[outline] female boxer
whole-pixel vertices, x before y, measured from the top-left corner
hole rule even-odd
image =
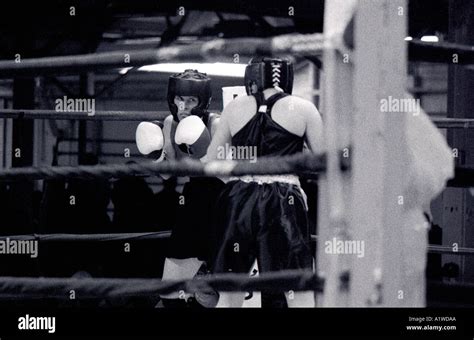
[[[210,142],[211,135],[215,130],[218,120],[217,115],[207,112],[211,97],[211,80],[206,74],[193,70],[186,70],[182,73],[174,74],[169,78],[167,98],[171,114],[164,121],[162,130],[160,124],[155,122],[142,122],[137,129],[136,135],[138,148],[141,152],[161,161],[167,159],[181,159],[185,157],[200,159],[204,157]],[[189,182],[185,183],[180,199],[176,225],[173,227],[164,267],[163,280],[173,280],[190,279],[194,277],[200,268],[208,262],[210,253],[209,237],[211,217],[216,199],[223,186],[223,182],[216,178],[204,177],[191,177]],[[181,307],[198,306],[193,297],[183,292],[176,292],[162,296],[163,307]]]
[[[260,272],[275,271],[289,269],[312,269],[312,258],[310,250],[310,238],[305,197],[297,176],[292,175],[278,176],[247,176],[231,179],[225,186],[218,200],[214,225],[216,238],[212,273],[248,273],[256,258]],[[223,112],[207,153],[208,161],[221,158],[220,152],[228,145],[243,147],[256,148],[258,157],[267,156],[285,156],[302,152],[305,141],[312,152],[320,153],[322,149],[322,122],[319,112],[311,102],[291,95],[293,83],[293,73],[292,64],[286,60],[266,58],[253,58],[247,67],[245,73],[245,85],[249,96],[240,96],[227,105]],[[312,292],[287,294],[287,306],[314,306],[314,297]],[[221,293],[217,307],[237,307],[242,306],[245,293]]]

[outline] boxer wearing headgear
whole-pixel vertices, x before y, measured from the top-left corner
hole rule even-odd
[[[263,57],[257,57],[251,59],[245,70],[245,75],[244,77],[247,94],[252,95],[262,95],[264,90],[268,88],[277,88],[285,93],[290,94],[292,93],[294,76],[293,73],[293,65],[289,60]]]
[[[187,157],[200,159],[204,157],[218,122],[218,115],[207,112],[212,97],[211,88],[211,80],[207,75],[196,70],[186,70],[182,73],[174,74],[169,78],[167,100],[171,114],[164,121],[162,128],[155,122],[142,122],[137,130],[137,145],[142,153],[149,155],[154,154],[157,161],[169,159],[181,159]],[[205,177],[190,177],[189,181],[185,183],[178,207],[176,223],[172,230],[163,272],[162,280],[177,280],[193,278],[201,267],[209,262],[209,237],[210,217],[213,213],[213,207],[218,194],[223,186],[223,182],[217,178]],[[194,297],[182,292],[176,292],[161,296],[164,307],[187,307],[198,304],[190,302]]]
[[[242,273],[249,272],[256,258],[260,272],[278,271],[288,269],[312,269],[312,258],[310,250],[310,237],[305,194],[301,188],[298,177],[294,175],[266,175],[264,176],[246,176],[230,179],[226,184],[218,199],[213,224],[214,243],[212,274],[233,272]],[[322,152],[322,123],[320,113],[310,101],[291,95],[293,82],[293,71],[291,61],[274,58],[253,58],[246,69],[244,82],[249,95],[237,97],[225,107],[218,127],[213,137],[207,153],[207,160],[215,160],[220,158],[219,153],[223,146],[229,144],[238,148],[256,148],[257,157],[270,156],[285,156],[302,152],[305,142],[312,152]],[[314,306],[314,297],[312,292],[300,292],[286,298],[289,307]],[[217,307],[237,307],[242,306],[245,293],[221,293]],[[270,307],[278,307],[283,305],[273,305]],[[237,244],[240,251],[235,251]]]
[[[165,153],[176,159],[184,157],[190,157],[200,159],[205,155],[208,146],[210,142],[210,138],[215,131],[219,119],[218,115],[208,112],[208,108],[210,104],[212,96],[211,85],[211,79],[204,73],[187,69],[183,73],[173,74],[169,79],[167,99],[171,115],[165,119],[165,129],[167,134],[169,133],[169,143],[165,143]]]
[[[192,115],[195,115],[204,119],[206,125],[209,114],[207,110],[210,104],[212,96],[211,83],[211,79],[206,74],[198,72],[197,70],[192,70],[188,69],[181,73],[170,76],[168,84],[168,91],[167,98],[170,111],[175,121],[178,122],[181,120],[178,116],[179,108],[178,109],[179,104],[176,103],[176,97],[181,98],[190,96],[195,98],[197,100],[197,104],[188,112]]]

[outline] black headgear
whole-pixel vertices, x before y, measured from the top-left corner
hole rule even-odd
[[[291,94],[293,86],[293,66],[290,60],[264,57],[260,57],[258,58],[252,58],[246,67],[245,74],[245,84],[246,90],[249,95],[260,92],[268,88],[277,87],[281,88],[286,93]],[[252,86],[256,84],[257,90],[256,92],[252,92]]]
[[[208,109],[212,96],[210,80],[211,80],[205,73],[201,73],[196,70],[187,69],[182,73],[174,74],[169,78],[167,100],[168,100],[169,108],[173,116],[175,121],[178,121],[177,112],[178,112],[178,108],[174,101],[176,95],[183,96],[194,96],[198,98],[199,102],[197,106],[191,110],[191,115],[196,115],[200,117],[204,117],[208,116],[207,107]]]

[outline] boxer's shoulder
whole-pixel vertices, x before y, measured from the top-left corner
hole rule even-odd
[[[275,104],[274,109],[277,110],[292,111],[296,112],[302,116],[301,119],[308,116],[312,116],[319,113],[315,105],[310,101],[306,99],[294,95],[290,95],[281,99]]]
[[[211,133],[211,137],[213,135],[218,126],[220,119],[220,114],[214,113],[209,113],[209,117],[207,125],[207,127]]]
[[[209,114],[209,122],[213,122],[215,120],[220,118],[220,114],[211,112]]]
[[[301,109],[311,110],[315,107],[313,103],[310,101],[304,98],[299,97],[299,96],[292,95],[288,95],[279,100],[274,104],[277,105],[295,106]]]
[[[238,96],[227,105],[224,110],[222,114],[222,116],[227,115],[231,116],[236,115],[241,116],[242,112],[246,112],[250,111],[255,112],[256,106],[256,102],[254,97],[249,95],[245,96]]]

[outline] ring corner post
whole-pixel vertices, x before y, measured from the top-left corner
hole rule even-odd
[[[406,242],[410,236],[405,222],[407,213],[405,192],[409,167],[409,151],[407,141],[407,111],[386,108],[383,104],[392,100],[403,101],[406,96],[407,56],[405,39],[407,30],[408,6],[407,0],[372,0],[360,1],[355,23],[356,58],[354,80],[355,119],[353,144],[354,148],[351,208],[351,228],[355,240],[363,241],[365,246],[364,258],[359,259],[355,258],[351,270],[351,306],[386,307],[423,306],[422,302],[408,301],[421,291],[424,282],[406,282],[411,248],[406,246]]]
[[[326,143],[327,167],[325,174],[319,179],[318,216],[318,242],[316,258],[318,271],[325,276],[324,292],[318,299],[318,306],[325,307],[345,307],[349,304],[349,293],[342,283],[342,279],[347,271],[349,265],[347,257],[337,251],[337,242],[344,241],[350,236],[347,198],[351,190],[350,173],[341,171],[341,150],[350,146],[351,139],[353,98],[352,93],[353,67],[353,55],[352,50],[346,48],[343,41],[344,34],[350,23],[357,5],[357,0],[333,0],[325,2],[324,25],[324,42],[322,84],[322,110]]]

